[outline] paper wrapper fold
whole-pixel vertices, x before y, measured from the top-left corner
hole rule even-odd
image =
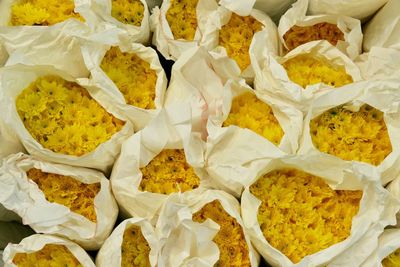
[[[6,158],[0,170],[0,188],[1,192],[0,203],[6,208],[18,214],[22,219],[23,224],[28,225],[37,232],[48,234],[54,234],[65,237],[78,243],[85,248],[91,250],[98,249],[111,232],[118,214],[118,209],[115,201],[112,195],[108,180],[102,173],[94,170],[74,167],[40,161],[33,157],[19,153]],[[71,211],[68,207],[47,201],[44,194],[37,185],[27,177],[26,172],[32,168],[40,169],[44,172],[70,176],[84,183],[100,183],[101,187],[94,200],[97,224],[93,222],[81,215]]]
[[[281,252],[270,245],[265,238],[261,230],[257,217],[258,211],[261,201],[250,193],[249,185],[244,191],[241,200],[241,207],[244,224],[250,235],[252,242],[262,256],[273,266],[358,266],[370,255],[377,245],[377,239],[387,225],[395,224],[395,214],[400,208],[400,202],[396,201],[380,184],[380,180],[379,173],[368,166],[347,166],[347,168],[330,163],[329,160],[311,155],[304,155],[302,156],[287,156],[274,160],[265,163],[264,167],[260,168],[256,179],[254,179],[253,183],[257,181],[259,177],[272,171],[284,168],[294,168],[323,178],[332,189],[347,190],[363,190],[363,195],[357,215],[353,218],[350,236],[345,240],[330,247],[313,254],[305,257],[299,262],[295,264]]]
[[[65,246],[75,257],[78,261],[83,267],[95,267],[95,265],[90,257],[85,250],[78,245],[66,239],[50,235],[45,235],[37,234],[28,237],[24,239],[18,244],[9,244],[5,249],[3,253],[3,260],[5,264],[5,267],[16,267],[16,265],[12,263],[14,256],[18,253],[30,253],[35,252],[41,250],[44,246],[48,244],[61,245]]]
[[[126,121],[122,129],[111,137],[108,141],[100,145],[93,151],[82,156],[75,156],[56,153],[45,148],[34,139],[26,129],[17,112],[15,102],[16,98],[22,91],[39,77],[49,75],[54,75],[59,76],[67,81],[80,82],[67,73],[58,70],[49,66],[30,66],[19,64],[3,68],[0,80],[0,88],[3,92],[0,99],[0,111],[4,114],[9,114],[4,119],[5,124],[19,139],[29,153],[49,161],[76,166],[88,167],[98,169],[104,171],[108,171],[113,164],[120,151],[120,145],[125,139],[133,133],[132,124],[115,108],[115,101],[109,98],[105,100],[103,89],[93,86],[84,86],[92,97],[111,114],[120,119]]]
[[[363,54],[356,59],[356,63],[360,69],[362,75],[365,80],[396,78],[400,77],[400,50],[399,50],[392,48],[374,47],[367,53]]]

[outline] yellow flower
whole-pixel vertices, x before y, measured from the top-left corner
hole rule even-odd
[[[159,154],[146,166],[140,169],[142,173],[142,179],[140,185],[140,190],[168,195],[174,192],[183,192],[197,188],[200,183],[199,177],[195,174],[194,170],[186,161],[184,151],[180,149],[167,149],[169,150],[164,150]]]
[[[112,16],[122,23],[129,24],[136,26],[140,26],[142,22],[144,15],[144,10],[145,10],[144,6],[140,0],[112,0],[112,10],[111,12]]]
[[[47,201],[60,204],[70,208],[70,210],[85,217],[93,222],[97,222],[96,214],[94,204],[94,199],[100,191],[100,183],[86,184],[79,181],[72,177],[44,172],[38,169],[32,168],[26,172],[29,179],[36,183],[45,196]]]
[[[330,42],[333,46],[337,45],[338,41],[344,41],[344,35],[342,31],[334,24],[324,22],[322,23],[318,23],[314,25],[310,26],[294,26],[284,34],[283,39],[284,39],[289,51],[299,46],[308,42],[319,40],[326,40]]]
[[[113,47],[108,50],[101,63],[101,68],[115,84],[124,96],[127,103],[134,106],[145,109],[155,109],[155,104],[157,74],[155,70],[151,69],[150,64],[137,56],[135,53],[124,53],[117,47]]]
[[[264,137],[278,146],[284,134],[284,133],[279,123],[275,117],[270,106],[260,100],[253,93],[247,92],[234,98],[232,102],[231,110],[226,120],[224,121],[223,126],[236,125],[242,128],[247,128]]]
[[[363,105],[358,112],[353,112],[341,106],[332,109],[325,112],[310,122],[310,133],[314,146],[322,152],[336,156],[344,160],[355,160],[365,162],[374,165],[378,165],[391,153],[392,148],[386,125],[383,116],[382,112],[368,105]]]
[[[251,16],[240,16],[234,13],[232,13],[231,17],[228,23],[223,26],[222,27],[219,33],[219,45],[220,45],[226,48],[228,56],[234,59],[237,63],[242,71],[247,68],[250,64],[250,59],[249,50],[254,34],[262,29],[262,24]]]
[[[400,249],[398,249],[392,253],[383,260],[382,263],[383,267],[396,267],[400,266]]]
[[[197,27],[197,16],[196,11],[198,0],[171,0],[171,4],[166,14],[166,18],[170,27],[172,32],[175,39],[183,39],[188,41],[192,41],[194,39]]]
[[[56,266],[79,267],[83,267],[79,262],[66,246],[62,245],[54,244],[46,244],[43,248],[39,250],[34,252],[24,253],[16,253],[13,259],[14,264],[19,267],[45,266]]]
[[[141,228],[135,225],[130,225],[132,226],[127,227],[124,232],[123,239],[121,247],[121,266],[144,267],[151,266],[149,259],[150,247],[147,241],[144,237],[142,233]]]
[[[362,195],[362,191],[334,191],[319,177],[294,169],[283,169],[269,172],[257,180],[250,188],[250,192],[262,202],[258,211],[258,221],[264,236],[269,243],[288,257],[292,262],[297,263],[304,257],[318,252],[346,239],[350,233],[353,217],[358,213],[359,205]]]
[[[335,66],[331,64],[326,60],[324,60],[308,55],[299,55],[283,63],[283,67],[286,69],[289,79],[294,82],[305,88],[309,85],[320,83],[335,87],[339,87],[353,82],[352,77],[346,73],[346,71],[344,67]]]
[[[239,223],[225,211],[219,200],[215,200],[203,206],[201,210],[193,214],[193,221],[201,223],[207,219],[211,219],[220,226],[220,229],[213,241],[217,244],[220,252],[220,256],[216,266],[241,266],[239,267],[251,266],[249,255],[249,249],[242,229]]]
[[[18,113],[26,128],[34,138],[44,147],[49,149],[57,153],[80,156],[95,150],[99,145],[107,141],[117,132],[123,127],[124,123],[105,111],[88,93],[84,88],[75,83],[66,81],[59,77],[55,76],[47,76],[39,78],[22,91],[16,100],[16,105]],[[87,134],[92,132],[94,126],[97,133],[93,136]]]
[[[78,14],[74,12],[74,1],[72,0],[22,0],[13,5],[11,9],[11,18],[9,24],[14,26],[25,25],[31,26],[34,25],[52,25],[61,22],[70,18],[75,18],[83,21],[83,18]]]

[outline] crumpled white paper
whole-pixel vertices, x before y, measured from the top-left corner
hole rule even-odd
[[[219,4],[236,13],[242,16],[246,16],[250,14],[251,10],[254,8],[260,10],[264,12],[271,17],[274,21],[278,21],[282,14],[289,8],[290,4],[294,2],[294,0],[251,0],[247,1],[245,0],[241,1],[237,0],[219,0]]]
[[[397,199],[400,201],[400,177],[398,177],[395,179],[387,185],[386,189]],[[400,213],[398,213],[397,216],[397,228],[400,228]]]
[[[142,217],[150,220],[154,223],[163,204],[169,196],[167,195],[139,190],[142,175],[140,168],[145,166],[164,149],[184,149],[187,162],[194,168],[195,172],[200,177],[200,186],[193,191],[199,190],[204,187],[208,188],[212,185],[212,181],[203,170],[204,164],[204,143],[201,141],[200,134],[192,131],[191,120],[191,107],[187,104],[178,104],[165,107],[158,114],[144,129],[138,132],[124,142],[122,146],[121,153],[114,166],[111,176],[112,189],[124,216],[135,217]],[[190,191],[181,194],[191,193]]]
[[[335,47],[331,45],[328,41],[323,40],[310,42],[297,47],[283,57],[277,57],[271,54],[262,46],[252,46],[250,49],[251,60],[255,73],[255,90],[262,91],[267,94],[291,103],[295,107],[303,111],[307,110],[312,99],[317,96],[331,91],[342,90],[322,83],[307,86],[305,89],[290,80],[285,69],[281,64],[297,56],[305,54],[325,59],[334,65],[344,67],[347,74],[351,76],[354,82],[362,80],[360,71],[356,64],[348,57]]]
[[[20,142],[5,125],[2,118],[0,118],[0,161],[5,157],[11,154],[19,152],[25,152],[24,148]],[[2,91],[1,93],[0,91],[0,99],[1,97]],[[2,216],[0,214],[0,221]],[[1,75],[1,70],[0,73]]]
[[[245,174],[248,171],[257,166],[257,162],[261,157],[266,158],[272,158],[281,156],[284,152],[289,153],[295,153],[298,148],[298,144],[302,131],[303,116],[302,112],[284,102],[265,95],[259,91],[255,91],[243,82],[229,82],[229,86],[224,87],[224,101],[217,113],[209,117],[208,130],[209,135],[207,140],[206,163],[206,170],[215,180],[221,188],[239,197],[243,188],[251,177]],[[247,92],[253,93],[262,101],[268,104],[272,109],[276,118],[280,124],[284,132],[281,142],[278,147],[265,138],[250,130],[241,128],[233,125],[221,128],[223,123],[229,115],[233,98]]]
[[[362,75],[365,80],[377,79],[396,78],[400,76],[400,50],[392,48],[372,47],[370,51],[361,55],[361,56],[357,58],[355,62],[360,69]]]
[[[116,43],[112,46],[119,46],[122,52],[127,52],[136,54],[139,57],[150,64],[151,69],[155,70],[157,74],[157,78],[155,92],[156,92],[155,103],[156,109],[149,110],[126,104],[125,98],[118,88],[102,69],[100,66],[105,54],[112,47],[109,45],[98,43],[87,42],[82,45],[82,54],[87,67],[91,74],[90,80],[86,81],[88,85],[104,88],[104,90],[98,92],[98,97],[105,100],[111,97],[115,99],[115,107],[127,118],[131,121],[137,131],[145,127],[151,119],[155,117],[157,113],[164,105],[164,97],[167,86],[167,78],[158,58],[156,51],[150,47],[146,47],[140,44],[132,43],[126,43],[120,44]]]
[[[384,233],[379,237],[379,241],[377,249],[368,258],[361,266],[364,267],[382,267],[382,266],[381,262],[388,256],[395,251],[400,248],[400,230],[398,229],[388,229],[384,231]]]
[[[400,10],[400,2],[396,0],[389,0],[385,6],[377,13],[367,25],[364,30],[364,36],[363,47],[364,51],[369,51],[375,46],[382,47],[386,47],[400,49],[400,15],[398,11]]]
[[[323,0],[310,0],[309,8],[310,14],[334,14],[343,15],[356,18],[361,20],[365,20],[372,15],[384,5],[389,0],[366,0],[362,1],[356,0],[343,0],[339,1]]]
[[[219,64],[222,64],[227,68],[235,70],[235,74],[232,74],[232,78],[237,78],[240,76],[247,79],[251,84],[254,78],[254,72],[250,64],[245,70],[241,71],[237,63],[231,58],[227,57],[227,53],[225,48],[219,45],[219,32],[222,27],[229,22],[233,11],[221,6],[214,11],[210,13],[207,23],[207,26],[203,32],[200,45],[205,47],[215,59],[220,61]],[[256,46],[260,45],[266,47],[271,53],[278,54],[279,52],[279,42],[277,32],[277,27],[271,19],[261,11],[253,9],[249,15],[261,23],[263,26],[262,30],[255,34],[266,36],[267,42],[253,44]]]
[[[219,258],[219,250],[217,245],[213,241],[214,236],[218,233],[220,226],[215,222],[209,219],[202,223],[192,222],[192,215],[205,205],[215,200],[219,201],[226,212],[235,219],[242,227],[249,250],[249,255],[251,266],[258,266],[259,262],[259,254],[254,250],[247,233],[245,228],[244,230],[240,212],[240,208],[237,199],[223,191],[213,190],[206,190],[204,191],[198,191],[191,194],[183,195],[175,194],[170,196],[163,208],[156,226],[156,230],[163,245],[159,261],[160,266],[213,266]]]
[[[78,245],[66,239],[50,235],[45,235],[37,234],[28,237],[24,239],[18,244],[9,244],[5,249],[3,253],[3,260],[5,264],[5,267],[15,267],[16,265],[12,263],[14,256],[18,253],[30,253],[35,252],[40,250],[47,244],[64,245],[75,257],[83,267],[95,267],[95,265],[90,257],[85,250]]]
[[[149,259],[152,267],[157,266],[157,262],[160,248],[160,244],[157,236],[154,231],[154,228],[148,220],[141,218],[132,218],[126,220],[122,222],[114,229],[112,233],[104,243],[101,248],[97,254],[96,259],[96,266],[101,267],[117,266],[121,266],[122,255],[121,250],[122,242],[125,229],[133,225],[140,227],[142,234],[148,243],[150,248]]]
[[[171,0],[164,0],[160,8],[156,7],[152,10],[152,14],[150,18],[151,29],[153,33],[152,43],[156,46],[158,51],[167,59],[176,60],[180,57],[182,53],[191,48],[198,46],[202,37],[202,33],[206,31],[209,15],[219,7],[215,0],[199,0],[196,9],[197,20],[198,26],[193,41],[181,40],[183,39],[177,40],[175,39],[166,18],[166,14],[171,4]]]
[[[28,225],[37,232],[49,234],[54,234],[65,237],[78,243],[86,249],[98,249],[108,236],[112,230],[118,214],[118,208],[110,189],[109,182],[105,176],[100,172],[94,170],[74,167],[41,161],[31,156],[20,153],[11,156],[4,160],[3,164],[0,169],[0,202],[4,207],[17,213],[22,219],[23,224]],[[47,201],[44,194],[36,184],[27,177],[26,172],[32,168],[36,168],[46,172],[70,176],[84,183],[100,183],[101,187],[99,192],[96,196],[94,201],[97,224],[91,221],[82,215],[72,212],[68,207]]]
[[[150,13],[149,8],[145,0],[140,0],[144,7],[144,15],[140,26],[137,26],[129,24],[125,24],[119,21],[111,15],[112,7],[112,0],[80,0],[76,2],[76,6],[75,10],[84,16],[86,22],[92,30],[92,34],[89,38],[94,41],[101,41],[104,35],[108,35],[120,40],[121,41],[128,41],[130,42],[147,44],[150,39]]]
[[[2,67],[5,63],[7,60],[9,55],[8,54],[4,47],[4,46],[1,42],[0,40],[0,67]]]
[[[313,144],[310,133],[310,121],[329,109],[345,104],[348,109],[356,111],[364,104],[368,104],[384,113],[384,118],[387,128],[392,147],[392,152],[384,159],[380,165],[376,167],[381,174],[381,181],[383,185],[396,178],[400,172],[399,163],[400,129],[397,121],[400,114],[400,108],[399,79],[386,80],[365,81],[344,86],[343,88],[331,92],[315,99],[312,104],[304,121],[303,135],[301,139],[300,147],[298,153],[302,155],[319,155],[329,158],[336,165],[346,166],[349,162],[341,159],[335,156],[320,152]],[[363,165],[369,165],[369,164],[358,162]]]
[[[291,29],[295,25],[304,27],[313,25],[324,22],[336,25],[344,34],[344,41],[338,41],[336,47],[347,54],[351,58],[353,59],[361,53],[362,49],[363,36],[361,28],[361,22],[358,20],[350,17],[335,15],[321,15],[307,16],[307,12],[309,0],[299,0],[281,17],[278,28],[280,40],[287,50],[287,47],[283,38],[284,34]]]
[[[379,172],[366,165],[352,165],[345,168],[339,165],[335,165],[329,158],[323,158],[313,155],[303,155],[301,156],[285,156],[279,159],[265,162],[264,166],[258,170],[254,179],[244,191],[241,200],[241,208],[244,224],[250,235],[253,243],[260,253],[270,264],[280,266],[357,266],[368,257],[377,246],[377,239],[387,225],[391,225],[395,224],[395,214],[400,208],[400,202],[396,200],[393,196],[380,185],[380,181]],[[258,211],[261,201],[251,194],[249,187],[263,175],[271,171],[284,168],[294,168],[323,178],[332,189],[339,190],[363,190],[363,196],[360,203],[359,213],[353,218],[350,236],[343,241],[309,256],[304,257],[299,263],[295,264],[281,252],[270,245],[265,238],[261,230],[257,217]],[[341,265],[328,264],[332,262],[341,262]],[[365,236],[368,236],[367,242],[361,242]],[[353,252],[350,254],[346,254],[349,249]]]
[[[102,89],[94,86],[85,86],[91,96],[111,114],[120,119],[126,121],[122,129],[111,137],[108,141],[100,145],[93,151],[82,156],[76,156],[60,154],[46,149],[35,140],[26,129],[17,112],[15,105],[15,100],[22,90],[23,90],[39,77],[49,75],[55,75],[69,81],[80,82],[67,73],[58,70],[49,66],[31,66],[19,64],[13,66],[3,67],[0,79],[0,91],[4,92],[0,96],[0,110],[2,114],[8,114],[4,119],[5,124],[20,140],[28,152],[45,160],[77,166],[88,167],[106,171],[111,167],[120,151],[120,145],[125,139],[133,133],[132,125],[125,118],[114,106],[115,101],[111,99],[100,99]]]

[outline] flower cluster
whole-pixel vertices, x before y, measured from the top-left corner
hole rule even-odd
[[[100,183],[86,184],[79,181],[72,177],[44,172],[38,169],[32,168],[26,172],[29,179],[36,183],[39,188],[44,194],[47,201],[68,207],[71,211],[81,215],[93,222],[97,222],[94,200],[101,188]]]
[[[76,258],[69,250],[66,246],[62,245],[54,244],[46,244],[42,249],[35,252],[29,253],[18,253],[14,256],[13,261],[14,264],[19,267],[45,266],[54,266],[77,267],[83,267]]]
[[[325,112],[310,122],[310,132],[314,146],[322,152],[336,156],[344,160],[355,160],[365,162],[374,165],[379,165],[392,150],[391,144],[387,129],[382,112],[368,105],[363,105],[358,112],[354,112],[347,109],[342,106],[336,107]]]
[[[145,8],[143,4],[140,0],[112,0],[112,6],[111,15],[119,21],[125,24],[130,24],[136,26],[141,26],[141,25],[144,15]]]
[[[155,104],[154,102],[156,93],[155,92],[156,89],[157,75],[156,71],[150,68],[150,64],[133,53],[122,52],[118,47],[112,47],[106,53],[101,63],[101,68],[116,85],[123,95],[127,103],[134,106],[145,109],[155,109]]]
[[[242,71],[247,68],[250,64],[250,59],[249,50],[254,34],[262,29],[262,24],[254,18],[250,16],[240,16],[234,13],[232,13],[231,17],[228,23],[223,26],[219,32],[219,45],[225,48],[229,57],[234,59],[237,63]]]
[[[239,267],[251,266],[249,255],[249,249],[241,226],[236,220],[226,212],[218,200],[215,200],[203,206],[201,210],[193,214],[193,221],[201,223],[208,219],[212,220],[220,226],[220,229],[215,237],[213,241],[217,244],[220,254],[219,260],[215,266],[241,266]]]
[[[44,25],[42,26],[52,25],[66,20],[70,18],[74,18],[83,21],[83,18],[79,14],[74,12],[75,5],[73,0],[23,0],[21,1],[17,1],[11,8],[11,18],[9,24],[15,26],[28,25],[26,26],[39,25]]]
[[[242,128],[246,128],[251,130],[264,137],[278,146],[284,134],[284,133],[279,123],[275,117],[270,106],[257,98],[255,94],[247,92],[234,98],[232,102],[231,110],[226,120],[224,121],[223,126],[236,125]]]
[[[321,83],[335,87],[340,87],[353,82],[352,77],[346,73],[345,67],[339,66],[335,66],[331,64],[326,60],[321,59],[307,55],[299,55],[283,63],[283,67],[286,69],[289,79],[295,83],[305,88],[310,85]]]
[[[250,192],[262,202],[258,211],[258,221],[264,236],[269,243],[288,257],[292,262],[297,263],[304,257],[320,251],[346,239],[350,233],[353,217],[358,213],[360,201],[362,196],[362,191],[334,191],[319,177],[294,169],[283,169],[270,172],[258,179],[250,188]]]
[[[93,151],[101,144],[107,141],[124,126],[124,122],[111,115],[90,96],[86,89],[76,83],[67,81],[57,76],[45,76],[39,78],[22,91],[16,100],[16,108],[23,123],[34,139],[38,141],[42,146],[55,152],[70,155],[80,156]]]
[[[171,0],[171,4],[166,14],[166,18],[175,39],[183,39],[188,41],[192,41],[194,39],[197,27],[197,16],[196,11],[198,0]]]
[[[151,265],[149,259],[150,247],[147,241],[144,237],[140,228],[136,225],[132,225],[125,229],[123,236],[123,239],[121,247],[121,266],[144,267],[150,267]]]
[[[165,194],[170,194],[176,192],[185,192],[197,188],[200,183],[200,179],[195,173],[193,168],[187,163],[183,149],[166,149],[159,154],[146,166],[140,169],[142,173],[142,179],[140,185],[140,190],[156,193]]]
[[[344,35],[342,31],[334,24],[324,22],[322,23],[318,23],[314,25],[310,26],[299,26],[295,25],[288,31],[284,34],[283,38],[286,44],[289,51],[301,45],[312,41],[321,40],[326,40],[330,42],[333,46],[337,45],[338,41],[344,41]]]
[[[400,266],[400,249],[398,249],[392,253],[388,256],[382,261],[382,266],[385,267],[396,267]]]

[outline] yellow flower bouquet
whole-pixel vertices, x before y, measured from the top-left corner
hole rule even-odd
[[[208,23],[208,27],[201,41],[201,45],[216,53],[215,58],[219,58],[223,55],[227,55],[232,60],[226,60],[225,65],[232,65],[231,67],[236,69],[237,75],[246,78],[250,83],[254,78],[254,73],[252,70],[250,59],[250,46],[254,41],[256,46],[262,42],[268,47],[273,54],[278,54],[278,48],[277,29],[275,25],[269,17],[258,10],[252,10],[248,16],[242,16],[222,6],[220,6],[216,11],[209,16]],[[268,41],[264,42],[254,38],[255,34],[264,36],[268,36]]]
[[[373,246],[363,246],[362,238],[370,239],[377,238],[383,231],[386,226],[391,224],[395,218],[393,211],[400,206],[395,200],[380,184],[379,175],[375,174],[365,174],[371,170],[356,167],[347,169],[345,174],[341,167],[325,164],[323,169],[314,167],[325,162],[319,157],[308,156],[299,157],[285,156],[265,163],[255,179],[246,188],[241,198],[242,212],[245,227],[249,229],[249,233],[255,246],[263,257],[269,262],[282,266],[289,266],[311,262],[317,266],[338,262],[357,265],[356,261],[364,261],[358,257],[350,257],[357,254],[357,250],[362,251],[364,256],[373,251]],[[380,226],[371,227],[376,220],[380,220]],[[377,197],[382,200],[381,204],[374,201]]]
[[[309,109],[304,124],[303,136],[300,144],[299,153],[304,155],[309,154],[317,154],[323,157],[331,158],[337,164],[347,164],[353,162],[364,162],[382,171],[382,184],[386,184],[395,178],[398,153],[397,142],[397,136],[400,136],[400,132],[393,124],[399,113],[392,102],[398,95],[397,88],[389,81],[382,81],[376,82],[361,82],[343,87],[342,90],[332,91],[323,96],[316,98],[313,102],[313,107]]]
[[[4,251],[3,259],[5,259],[4,263],[8,266],[28,267],[35,266],[51,266],[86,267],[95,267],[95,265],[87,252],[78,245],[68,240],[56,236],[36,234],[23,239],[19,244],[8,244]]]
[[[38,160],[30,156],[19,153],[8,157],[0,172],[1,195],[0,202],[5,208],[13,211],[23,218],[23,223],[28,225],[39,233],[53,234],[67,238],[76,242],[86,249],[98,249],[104,241],[114,225],[118,212],[117,205],[110,191],[109,182],[101,172],[82,168],[50,163]]]
[[[1,89],[6,94],[2,101],[2,107],[9,115],[3,122],[16,134],[29,153],[39,156],[44,159],[66,164],[95,168],[105,171],[109,170],[119,152],[119,147],[123,140],[133,132],[131,123],[125,120],[115,106],[116,101],[111,98],[103,97],[104,89],[91,85],[84,87],[77,83],[75,79],[51,67],[39,66],[27,66],[17,65],[3,72],[2,78],[13,81],[7,84],[3,83]],[[20,76],[19,80],[11,78]]]
[[[145,127],[146,125],[164,105],[164,96],[167,85],[167,78],[154,49],[138,44],[132,44],[128,46],[105,46],[97,44],[87,44],[82,47],[82,52],[84,60],[91,73],[90,80],[105,89],[104,91],[116,98],[118,103],[116,105],[127,118],[133,123],[135,130],[139,130]]]
[[[121,153],[113,169],[111,180],[113,191],[123,214],[134,217],[142,217],[150,220],[156,217],[163,204],[170,195],[176,193],[189,193],[202,188],[211,182],[207,176],[203,175],[202,169],[204,164],[204,149],[199,136],[190,132],[191,111],[189,106],[174,105],[161,110],[150,124],[124,142]]]
[[[132,218],[124,221],[119,224],[105,242],[99,251],[96,257],[96,264],[98,267],[119,266],[148,267],[152,267],[157,265],[158,255],[160,247],[160,241],[154,232],[153,226],[147,220],[140,218]]]
[[[356,58],[362,52],[361,49],[363,37],[361,27],[361,22],[357,19],[351,17],[335,15],[326,15],[322,14],[315,16],[307,15],[308,1],[298,1],[280,18],[278,29],[279,33],[285,52],[291,51],[297,47],[308,42],[320,40],[325,40],[345,53],[352,59]]]

